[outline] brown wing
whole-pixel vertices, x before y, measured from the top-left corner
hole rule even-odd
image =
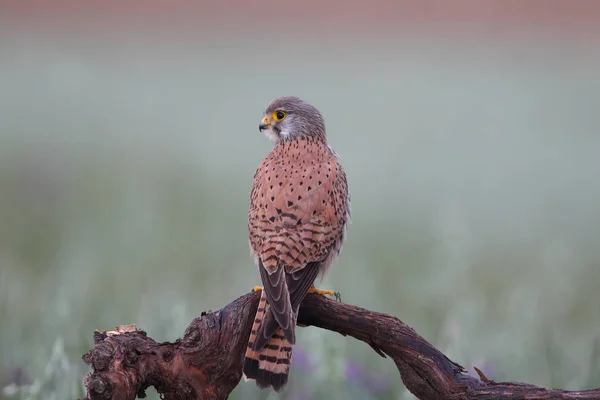
[[[256,175],[249,221],[250,239],[253,250],[260,258],[267,270],[271,271],[282,264],[289,273],[303,267],[309,262],[324,260],[331,249],[332,245],[342,237],[347,217],[347,188],[345,175],[334,153],[320,140],[300,139],[295,141],[279,144],[261,165]]]
[[[330,262],[330,253],[338,250],[343,239],[347,213],[347,189],[345,176],[334,153],[323,141],[310,138],[304,138],[288,142],[279,142],[269,156],[263,161],[255,176],[249,215],[250,244],[253,252],[265,269],[261,274],[267,297],[276,321],[284,330],[311,285],[323,264]],[[286,334],[286,338],[293,344],[293,334]],[[313,267],[302,272],[309,262]]]

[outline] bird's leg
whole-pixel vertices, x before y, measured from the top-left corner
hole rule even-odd
[[[316,288],[314,283],[308,291],[308,293],[314,293],[323,296],[327,295],[332,296],[336,295],[334,294],[336,293],[332,290],[320,290]]]
[[[261,286],[254,286],[253,290],[251,290],[255,293],[263,290],[263,287]]]

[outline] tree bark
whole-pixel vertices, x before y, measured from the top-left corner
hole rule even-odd
[[[111,332],[94,332],[94,347],[82,357],[94,370],[86,376],[87,400],[131,400],[145,397],[145,390],[152,385],[167,400],[226,399],[241,379],[243,358],[260,293],[250,293],[239,298],[218,311],[205,313],[193,320],[181,338],[172,343],[158,343],[133,326],[122,326]],[[299,325],[314,326],[351,336],[368,344],[382,357],[388,356],[394,360],[404,384],[417,398],[425,400],[452,399],[600,399],[600,388],[580,391],[569,391],[544,388],[525,383],[497,382],[488,379],[478,370],[479,378],[468,375],[462,366],[452,361],[397,318],[339,302],[310,293],[302,303],[298,321]]]

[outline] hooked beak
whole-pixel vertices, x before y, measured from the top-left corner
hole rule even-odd
[[[266,116],[265,116],[259,125],[259,131],[262,132],[262,131],[267,129],[270,128],[271,124],[271,120]]]

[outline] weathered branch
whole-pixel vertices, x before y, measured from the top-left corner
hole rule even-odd
[[[167,400],[226,399],[240,380],[244,353],[260,294],[251,293],[237,299],[219,311],[204,313],[190,324],[183,337],[172,343],[157,343],[146,335],[144,331],[124,328],[127,332],[116,334],[95,332],[95,346],[82,358],[94,368],[85,381],[89,400],[134,400],[136,396],[144,397],[144,390],[152,385]],[[388,356],[393,359],[407,388],[420,399],[600,399],[600,388],[582,391],[566,391],[555,389],[547,389],[524,383],[496,382],[489,380],[479,371],[479,379],[471,376],[458,364],[452,361],[421,337],[411,328],[395,317],[330,300],[310,293],[301,304],[298,324],[316,326],[350,336],[369,344],[382,357]]]

